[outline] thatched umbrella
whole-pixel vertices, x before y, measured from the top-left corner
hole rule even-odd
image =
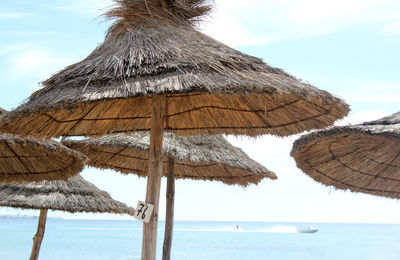
[[[176,158],[175,169],[175,178],[182,179],[219,181],[229,185],[236,184],[243,186],[259,183],[264,177],[276,179],[276,175],[260,164],[250,158],[239,148],[232,145],[220,135],[214,136],[202,135],[186,137],[177,136],[171,133],[164,133],[163,142],[163,161],[165,166],[169,157]],[[88,156],[89,160],[87,164],[94,167],[104,169],[113,169],[125,174],[134,173],[142,177],[148,176],[148,164],[150,145],[150,137],[149,133],[135,133],[130,135],[122,134],[117,134],[105,136],[97,138],[89,138],[82,140],[66,140],[62,142],[65,146],[83,153]],[[167,173],[164,169],[163,176],[167,176]]]
[[[68,181],[45,181],[22,184],[8,184],[0,185],[0,206],[27,209],[40,209],[40,213],[37,232],[34,239],[30,260],[37,259],[44,233],[48,209],[66,211],[71,213],[82,212],[103,213],[134,214],[134,209],[126,206],[125,204],[112,199],[108,193],[99,189],[94,185],[83,179],[79,174],[68,179]]]
[[[152,118],[151,109],[154,97],[162,98],[164,130],[182,135],[209,134],[241,134],[255,136],[266,134],[286,136],[317,128],[324,128],[348,113],[348,106],[341,100],[324,91],[319,90],[278,69],[268,66],[259,59],[238,52],[189,27],[180,27],[166,26],[153,28],[127,29],[122,33],[116,30],[118,23],[110,29],[107,40],[84,60],[70,66],[43,82],[44,88],[34,93],[27,101],[5,117],[6,125],[2,128],[12,132],[27,135],[54,136],[91,136],[121,132],[150,131]],[[146,0],[149,4],[154,1]]]
[[[165,235],[164,236],[163,259],[170,259],[170,252],[172,239],[175,185],[175,178],[182,179],[220,181],[226,184],[246,186],[250,184],[257,184],[264,178],[276,179],[276,175],[258,163],[251,159],[239,148],[233,146],[221,136],[211,136],[203,135],[187,137],[182,137],[169,133],[164,133],[163,142],[163,160],[165,165],[163,175],[167,177],[167,203]],[[135,173],[141,176],[147,176],[148,156],[150,145],[150,135],[146,133],[135,133],[130,135],[117,134],[95,138],[90,138],[78,141],[72,140],[65,140],[63,144],[88,156],[88,165],[98,168],[107,169],[113,169],[125,174]]]
[[[400,112],[392,115],[378,120],[351,126],[334,127],[328,130],[316,132],[306,135],[295,141],[291,154],[295,158],[298,167],[315,180],[329,186],[333,186],[339,189],[348,189],[355,192],[359,192],[400,199]]]
[[[20,137],[9,134],[0,133],[0,183],[37,181],[46,180],[53,180],[66,179],[78,173],[83,169],[86,157],[78,152],[74,151],[55,141],[41,141],[27,137]],[[0,108],[0,120],[8,111]]]
[[[117,20],[108,31],[105,41],[85,59],[64,69],[43,82],[44,88],[36,92],[23,104],[6,117],[3,129],[24,134],[47,136],[101,135],[120,132],[151,131],[151,147],[146,202],[154,205],[154,215],[148,224],[144,224],[143,259],[154,259],[157,228],[157,216],[160,181],[162,170],[162,134],[164,130],[183,135],[193,135],[198,133],[219,134],[243,134],[253,136],[268,134],[285,136],[316,128],[324,128],[348,113],[348,106],[340,99],[300,81],[279,69],[267,65],[260,59],[239,52],[195,30],[193,24],[211,8],[204,4],[206,0],[115,0],[116,6],[105,14],[108,18]]]
[[[8,134],[0,133],[0,183],[37,181],[44,180],[56,180],[65,179],[78,173],[83,169],[86,157],[81,154],[70,149],[57,142],[49,140],[41,141],[27,137],[23,138]]]

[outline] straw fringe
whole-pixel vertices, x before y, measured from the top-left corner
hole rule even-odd
[[[7,134],[0,134],[0,183],[15,182],[21,182],[47,180],[51,180],[66,179],[71,176],[75,175],[81,171],[87,158],[80,153],[72,150],[54,141],[39,141],[28,137],[22,138]]]
[[[291,154],[295,159],[298,167],[315,180],[327,186],[333,186],[339,189],[350,190],[356,192],[361,192],[379,196],[394,198],[400,199],[400,128],[399,113],[382,119],[353,126],[335,127],[325,131],[316,132],[302,137],[295,141]]]
[[[246,186],[250,184],[257,184],[264,178],[277,179],[275,174],[250,158],[239,148],[233,146],[221,136],[208,136],[204,135],[188,137],[188,138],[176,136],[165,132],[163,148],[165,165],[168,156],[176,157],[175,170],[175,178],[180,179],[207,180],[212,181],[220,181],[226,184],[237,184],[242,186]],[[131,135],[117,134],[94,139],[92,138],[79,141],[67,140],[62,142],[67,146],[82,152],[90,158],[88,164],[95,167],[105,169],[114,169],[123,173],[135,173],[140,176],[145,177],[147,174],[149,145],[150,142],[148,133],[136,133]],[[163,167],[165,176],[165,171],[166,167]]]
[[[348,106],[336,107],[334,101],[329,103],[319,98],[300,99],[295,96],[271,94],[245,94],[241,95],[217,94],[203,94],[199,93],[195,95],[167,95],[167,102],[168,111],[164,117],[165,131],[172,132],[179,135],[213,134],[230,134],[256,136],[267,134],[279,136],[287,136],[307,130],[324,127],[332,124],[337,119],[348,113]],[[42,136],[100,136],[104,134],[121,133],[128,133],[138,131],[149,131],[151,119],[150,112],[151,98],[139,97],[134,99],[121,99],[87,103],[87,105],[67,106],[63,108],[37,107],[23,111],[15,111],[12,115],[8,114],[4,118],[5,123],[2,127],[2,131],[15,132],[23,135]]]
[[[0,185],[0,206],[28,209],[48,209],[66,211],[71,213],[82,212],[105,213],[134,214],[134,209],[127,206],[123,203],[112,199],[107,192],[99,190],[96,186],[85,180],[81,176],[77,175],[68,179],[68,181],[43,181],[34,183],[18,184],[8,184]]]

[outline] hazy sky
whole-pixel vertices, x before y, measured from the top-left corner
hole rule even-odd
[[[400,100],[400,0],[341,0],[331,1],[309,0],[246,0],[215,0],[216,7],[213,13],[202,25],[202,30],[213,37],[243,52],[261,58],[270,65],[281,68],[293,75],[342,98],[352,106],[350,116],[339,124],[359,122],[375,119],[398,111]],[[177,181],[175,219],[180,220],[288,221],[327,222],[381,222],[400,223],[400,203],[395,200],[335,190],[316,183],[296,168],[294,160],[289,156],[292,143],[297,137],[281,138],[267,136],[255,140],[244,138],[227,138],[235,145],[239,146],[253,158],[278,175],[278,181],[267,180],[258,185],[246,188],[202,181]],[[100,43],[109,24],[98,18],[104,8],[110,5],[110,1],[98,0],[17,0],[19,1],[0,1],[0,108],[13,109],[39,87],[38,83],[68,65],[84,58]],[[124,176],[112,171],[101,171],[90,167],[81,174],[100,188],[109,192],[114,198],[134,206],[145,197],[146,180],[132,175]],[[50,211],[49,216],[61,216],[71,218],[126,218],[118,215],[70,214]],[[160,207],[160,219],[165,215],[165,180],[163,180]],[[6,209],[0,209],[0,214],[38,214],[38,212]]]

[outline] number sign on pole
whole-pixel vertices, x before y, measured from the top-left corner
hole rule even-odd
[[[154,205],[140,201],[138,201],[137,207],[134,216],[135,218],[142,221],[146,223],[148,223],[151,217],[153,211]]]

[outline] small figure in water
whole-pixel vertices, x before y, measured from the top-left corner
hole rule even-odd
[[[239,226],[237,224],[236,226],[237,230],[239,230]]]

